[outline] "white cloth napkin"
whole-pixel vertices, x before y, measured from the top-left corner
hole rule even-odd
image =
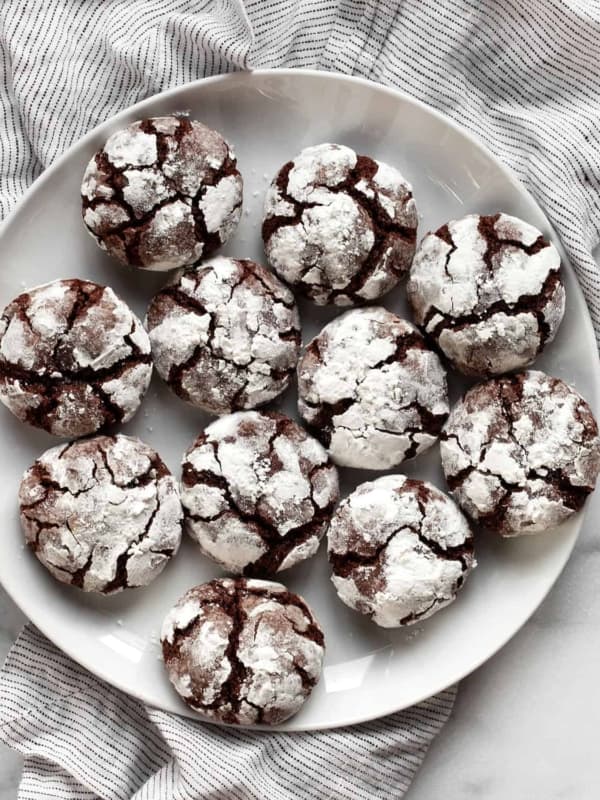
[[[596,328],[600,332],[600,275],[592,254],[600,238],[600,3],[596,0],[262,0],[5,0],[0,4],[0,211],[4,216],[24,190],[52,160],[89,129],[126,106],[166,88],[219,72],[270,66],[311,67],[360,75],[404,90],[444,112],[475,133],[518,174],[542,204],[562,238],[583,287]],[[30,627],[26,628],[10,654],[0,678],[0,738],[27,756],[19,798],[141,799],[282,800],[385,800],[402,797],[431,740],[450,714],[454,689],[404,712],[351,729],[311,734],[254,733],[196,723],[147,708],[94,679]]]

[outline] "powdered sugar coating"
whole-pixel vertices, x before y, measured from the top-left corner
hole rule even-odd
[[[298,367],[299,412],[329,450],[332,458],[338,465],[371,469],[387,469],[417,455],[435,442],[449,411],[445,372],[437,355],[427,347],[421,335],[413,325],[381,307],[371,307],[347,312],[330,322],[308,345]]]
[[[240,219],[243,186],[234,153],[219,133],[198,122],[182,117],[169,116],[138,121],[114,133],[90,161],[84,174],[82,186],[83,218],[89,231],[101,247],[123,263],[151,270],[167,270],[194,263],[209,255],[232,235]]]
[[[483,376],[499,374],[525,366],[533,361],[547,343],[553,341],[564,313],[565,294],[560,275],[560,257],[558,251],[537,229],[517,218],[502,213],[491,216],[470,215],[447,224],[424,238],[413,260],[407,290],[417,324],[432,337],[455,368],[468,375]]]
[[[328,550],[333,572],[332,580],[340,598],[347,605],[370,617],[379,625],[387,628],[409,625],[427,618],[454,600],[467,575],[476,564],[473,554],[472,534],[467,521],[453,501],[429,483],[410,479],[402,475],[390,475],[358,486],[340,505],[333,516],[328,534]]]
[[[300,321],[293,295],[273,274],[253,261],[219,257],[176,274],[172,281],[153,298],[148,309],[146,321],[157,371],[179,397],[212,413],[221,414],[234,410],[259,406],[278,396],[288,385],[297,362],[300,345]]]
[[[149,339],[141,323],[128,307],[110,288],[77,279],[64,279],[33,288],[15,298],[5,309],[0,320],[0,400],[21,420],[58,436],[76,437],[95,432],[108,425],[129,421],[136,412],[149,385],[152,371]]]
[[[161,638],[166,669],[173,686],[187,704],[204,715],[228,723],[247,725],[256,723],[277,724],[297,713],[318,681],[321,673],[324,650],[323,634],[310,609],[302,598],[289,592],[282,584],[265,581],[226,578],[215,580],[189,590],[170,611],[163,623]]]
[[[600,468],[600,443],[596,422],[588,405],[572,387],[539,371],[530,371],[482,383],[470,389],[452,411],[441,435],[442,464],[450,490],[467,513],[481,524],[506,536],[539,532],[557,526],[581,508],[588,494],[593,490]]]
[[[316,553],[339,495],[337,472],[322,445],[288,417],[274,412],[240,412],[216,420],[202,433],[186,453],[183,460],[182,497],[188,533],[199,543],[203,553],[229,571],[254,576],[269,576],[288,568]]]
[[[407,270],[413,257],[416,239],[417,213],[410,186],[395,168],[364,156],[359,156],[349,147],[327,143],[306,148],[292,161],[284,165],[272,182],[265,199],[263,238],[269,263],[284,280],[304,292],[319,305],[331,303],[342,306],[371,302],[389,291]]]
[[[138,439],[121,435],[112,437],[99,436],[55,447],[45,452],[24,475],[19,492],[21,523],[27,544],[55,578],[89,592],[112,594],[128,587],[146,586],[159,574],[179,548],[183,516],[176,482],[156,452]]]

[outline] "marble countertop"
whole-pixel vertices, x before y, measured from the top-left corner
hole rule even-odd
[[[597,756],[598,727],[600,723],[600,692],[597,685],[600,674],[600,488],[588,501],[585,524],[568,564],[538,611],[500,652],[461,682],[453,715],[433,744],[405,799],[410,800],[467,800],[471,798],[490,800],[597,800],[600,796],[600,760]],[[0,587],[0,664],[26,619]],[[0,800],[16,800],[22,759],[0,743]],[[594,254],[600,266],[600,246]],[[389,800],[396,800],[392,790]]]
[[[600,693],[597,688],[600,665],[600,491],[590,499],[585,525],[570,561],[542,606],[526,625],[495,657],[462,681],[453,715],[433,744],[407,796],[407,800],[465,800],[470,797],[488,800],[596,800],[600,795],[600,760],[597,756],[597,732],[600,721]],[[0,661],[4,657],[25,619],[0,588]],[[20,758],[0,743],[0,800],[16,800],[21,765]]]

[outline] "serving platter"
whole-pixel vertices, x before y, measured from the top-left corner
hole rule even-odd
[[[25,289],[57,278],[80,277],[110,285],[142,318],[151,295],[166,281],[166,275],[125,269],[101,252],[83,228],[78,190],[87,160],[117,128],[142,117],[185,112],[222,132],[234,146],[245,183],[243,220],[222,254],[265,260],[259,233],[264,193],[275,171],[305,146],[331,140],[398,167],[412,184],[420,216],[419,237],[449,220],[472,212],[493,213],[500,210],[521,217],[541,229],[561,249],[568,306],[558,336],[535,365],[573,384],[599,415],[600,385],[596,344],[586,305],[569,263],[543,212],[521,184],[486,148],[444,116],[398,91],[356,78],[330,73],[287,70],[266,70],[215,77],[178,87],[137,104],[97,127],[71,148],[36,181],[0,229],[0,302],[2,306]],[[305,596],[323,625],[328,642],[323,678],[300,713],[279,727],[285,730],[311,730],[357,723],[407,707],[459,680],[489,658],[520,628],[544,598],[568,559],[583,521],[581,513],[562,526],[543,535],[507,540],[479,533],[476,540],[478,565],[455,603],[419,625],[402,630],[382,630],[340,603],[330,582],[324,543],[316,557],[280,576],[287,586]],[[16,497],[22,472],[57,439],[22,425],[3,407],[0,411],[0,435],[2,443],[0,511],[4,524],[0,544],[0,582],[37,627],[74,659],[106,681],[149,704],[168,711],[194,716],[175,695],[163,671],[158,636],[164,613],[186,589],[222,573],[186,539],[178,555],[153,585],[111,597],[91,596],[56,582],[23,546]],[[177,476],[182,453],[210,418],[174,397],[155,376],[139,413],[123,430],[152,444]],[[444,488],[437,445],[401,470]],[[340,311],[300,303],[304,343]],[[381,301],[389,309],[410,320],[403,283]],[[379,473],[342,469],[342,494]],[[296,394],[293,386],[275,406],[295,416]],[[468,384],[463,379],[450,375],[451,400],[455,400]]]

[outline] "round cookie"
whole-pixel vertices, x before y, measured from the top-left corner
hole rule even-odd
[[[410,186],[395,168],[366,156],[358,155],[349,147],[327,143],[304,149],[295,159],[284,165],[274,179],[266,195],[262,233],[269,264],[286,282],[300,289],[319,305],[332,304],[345,306],[372,302],[393,288],[409,268],[416,247],[417,211]]]
[[[340,505],[333,516],[328,533],[328,550],[334,585],[341,600],[350,607],[372,618],[375,623],[386,628],[408,625],[421,621],[453,601],[468,574],[476,564],[473,552],[473,537],[467,521],[452,500],[430,484],[401,475],[390,475],[358,486]]]
[[[483,526],[506,536],[539,532],[557,526],[582,507],[587,496],[593,490],[600,468],[600,443],[597,425],[589,406],[574,389],[558,379],[537,371],[494,379],[471,388],[452,410],[441,436],[441,457],[446,479],[451,492],[465,511]]]
[[[269,402],[285,390],[289,384],[298,359],[301,339],[299,315],[293,295],[273,274],[253,261],[218,257],[198,267],[182,271],[152,299],[146,317],[155,366],[162,378],[180,398],[213,414],[224,414],[236,410],[252,408]]]
[[[225,578],[217,579],[189,590],[169,612],[162,625],[161,638],[164,660],[169,678],[177,692],[188,705],[206,716],[223,722],[243,725],[280,723],[298,712],[320,678],[324,653],[324,638],[321,628],[303,599],[280,584],[267,581]]]
[[[282,414],[271,412],[239,412],[219,419],[209,425],[188,450],[183,458],[182,497],[188,532],[199,544],[203,553],[229,571],[250,576],[271,576],[315,554],[339,496],[337,469],[330,461],[324,448],[295,422]]]
[[[129,587],[145,586],[159,574],[179,548],[182,529],[182,512],[176,482],[159,456],[152,448],[136,438],[119,435],[95,437],[60,445],[46,451],[24,474],[19,490],[20,520],[27,544],[55,578],[89,592],[112,594]]]
[[[445,371],[437,355],[429,349],[419,331],[411,324],[381,307],[351,310],[334,319],[308,345],[298,367],[299,412],[327,448],[333,460],[339,465],[369,469],[387,469],[417,455],[436,441],[449,410]]]
[[[491,216],[470,215],[443,226],[423,239],[412,264],[407,290],[417,325],[433,340],[455,368],[469,376],[490,376],[521,368],[533,362],[546,345],[554,339],[565,310],[565,293],[560,274],[561,261],[558,251],[536,228],[517,218],[502,213]]]
[[[57,436],[77,437],[96,432],[104,427],[129,421],[136,412],[149,385],[152,371],[149,339],[141,323],[128,307],[110,288],[78,279],[64,279],[34,288],[16,297],[5,309],[0,319],[0,400],[19,419]]]
[[[184,116],[166,116],[137,121],[111,135],[87,165],[81,186],[83,219],[88,230],[101,247],[122,263],[148,270],[166,270],[194,263],[207,256],[227,241],[237,227],[241,213],[243,185],[232,149],[218,132]]]

